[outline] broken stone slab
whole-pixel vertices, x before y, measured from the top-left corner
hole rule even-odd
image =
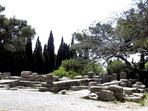
[[[114,81],[103,83],[104,86],[114,85],[118,85],[122,82],[120,81],[114,80],[116,81]]]
[[[23,77],[15,76],[10,76],[9,79],[16,80],[21,80],[22,78]]]
[[[124,87],[123,88],[124,93],[128,95],[132,95],[133,93],[137,93],[138,91],[138,89],[136,88]]]
[[[70,90],[76,91],[86,89],[88,89],[88,86],[72,86],[71,85]]]
[[[82,79],[84,77],[80,76],[75,76],[74,79]]]
[[[22,71],[21,73],[21,77],[26,78],[28,78],[29,75],[32,75],[32,72],[30,71]]]
[[[146,86],[144,85],[133,84],[132,87],[134,88],[145,89]]]
[[[0,84],[7,84],[11,87],[15,87],[15,86],[19,85],[19,80],[14,80],[6,79],[4,80],[0,80]]]
[[[108,90],[108,86],[91,86],[90,88],[90,92],[94,93],[99,92],[103,90]]]
[[[20,81],[19,84],[19,86],[32,87],[34,86],[34,83],[31,81]]]
[[[50,90],[46,87],[41,87],[40,86],[39,91],[44,92],[48,91]]]
[[[133,102],[140,102],[142,99],[142,97],[136,96],[127,96],[129,97],[124,97],[125,100]]]
[[[111,101],[115,100],[115,97],[113,92],[108,90],[104,90],[100,91],[99,93],[97,93],[99,100],[104,101]]]

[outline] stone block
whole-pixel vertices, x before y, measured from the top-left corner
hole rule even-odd
[[[97,92],[99,100],[106,101],[111,101],[115,100],[115,97],[113,92],[108,90],[104,90],[100,91],[98,94]]]
[[[21,77],[26,78],[33,73],[30,71],[22,71],[21,73]]]

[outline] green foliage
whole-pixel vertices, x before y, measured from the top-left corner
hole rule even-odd
[[[87,60],[79,59],[69,59],[71,60],[66,60],[62,61],[62,65],[60,66],[58,70],[54,71],[55,75],[60,77],[67,76],[71,78],[72,78],[77,75],[84,75],[89,74],[87,73],[91,71],[95,73],[95,74],[99,74],[104,73],[104,71],[100,64],[92,63],[88,62]]]
[[[84,61],[83,61],[76,59],[69,59],[71,60],[66,60],[62,61],[62,65],[60,66],[64,67],[67,71],[73,71],[79,73],[81,73],[84,66]]]
[[[72,78],[76,76],[78,74],[76,72],[72,71],[65,71],[67,70],[63,67],[61,66],[58,68],[60,69],[54,70],[54,75],[55,75],[62,78],[63,77],[65,76],[68,77]]]
[[[145,70],[146,68],[148,71],[148,62],[146,62],[145,66]]]
[[[117,73],[118,74],[123,71],[126,71],[127,69],[127,65],[120,60],[115,60],[111,62],[107,68],[107,70],[113,73]]]
[[[86,74],[91,71],[98,75],[99,74],[101,74],[105,73],[104,69],[102,68],[100,64],[93,63],[89,63],[85,65],[83,69],[83,74]]]

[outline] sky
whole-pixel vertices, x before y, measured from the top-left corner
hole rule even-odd
[[[112,17],[117,15],[126,10],[131,6],[131,1],[133,0],[0,0],[0,4],[6,8],[5,12],[3,13],[8,17],[12,17],[14,16],[19,19],[27,20],[29,25],[31,25],[36,31],[36,35],[33,44],[35,44],[36,38],[39,36],[43,47],[44,44],[47,43],[50,31],[52,30],[54,38],[54,41],[56,52],[59,47],[60,41],[61,43],[61,38],[63,37],[65,42],[69,44],[71,41],[72,34],[75,32],[83,30],[88,28],[90,24],[91,24],[95,21],[100,21],[105,22]]]

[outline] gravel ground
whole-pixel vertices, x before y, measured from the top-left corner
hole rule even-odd
[[[74,91],[68,91],[66,95],[59,94],[55,94],[48,92],[41,92],[29,90],[24,89],[26,90],[0,90],[0,111],[148,111],[148,107],[144,106],[139,106],[139,104],[127,102],[125,103],[121,103],[105,102],[89,100],[82,99],[81,97],[87,94],[89,92],[86,90],[78,91],[72,92]]]

